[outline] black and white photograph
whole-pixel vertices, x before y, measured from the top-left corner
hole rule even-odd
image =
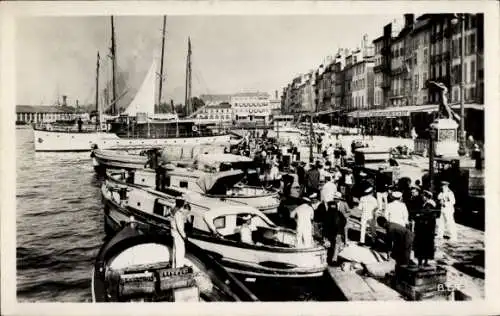
[[[283,14],[245,11],[246,5],[239,14],[190,13],[151,9],[148,15],[105,11],[85,15],[73,7],[72,14],[17,14],[10,19],[15,30],[10,49],[12,76],[2,79],[2,92],[9,77],[14,104],[2,121],[9,120],[10,137],[2,137],[2,155],[16,156],[2,161],[2,174],[12,173],[11,191],[16,193],[14,209],[2,212],[2,226],[12,226],[13,253],[2,252],[3,266],[12,257],[12,285],[1,290],[14,292],[17,303],[136,303],[150,307],[157,302],[375,302],[452,304],[486,302],[486,280],[496,283],[498,275],[486,278],[485,267],[498,266],[498,261],[486,263],[486,239],[499,223],[497,218],[488,219],[487,204],[495,208],[498,188],[485,186],[496,158],[489,151],[497,136],[484,128],[498,100],[498,87],[490,89],[487,63],[498,57],[489,42],[498,41],[498,13],[490,16],[487,5],[433,10],[432,6],[401,7],[398,11],[344,9],[340,11]],[[495,25],[493,32],[485,25]]]

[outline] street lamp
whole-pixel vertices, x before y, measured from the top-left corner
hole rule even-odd
[[[464,69],[465,41],[464,35],[465,31],[465,14],[455,14],[451,22],[454,26],[455,25],[460,22],[461,33],[460,48],[461,46],[460,65],[460,101],[460,112],[461,120],[460,118],[459,137],[459,147],[458,152],[459,156],[463,156],[466,154],[465,145],[465,129],[464,122],[465,118],[464,99],[464,93],[465,85],[464,78],[465,80]]]

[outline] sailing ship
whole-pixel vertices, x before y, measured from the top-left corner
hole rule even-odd
[[[231,273],[225,270],[219,263],[208,256],[202,249],[191,243],[186,243],[186,252],[183,265],[178,267],[173,264],[174,245],[171,237],[148,230],[132,220],[102,246],[95,260],[91,280],[92,302],[146,302],[173,301],[177,302],[202,301],[254,301],[258,300],[248,288]]]
[[[326,248],[318,241],[309,246],[301,247],[296,245],[297,235],[295,231],[275,224],[264,214],[253,207],[236,203],[205,198],[198,194],[185,194],[172,187],[163,192],[129,183],[125,183],[110,177],[101,187],[104,210],[105,233],[110,234],[120,229],[132,215],[137,222],[148,226],[153,230],[166,234],[170,234],[171,212],[177,199],[183,199],[190,207],[186,228],[187,240],[204,250],[230,272],[241,276],[271,278],[300,278],[321,276],[327,268],[326,257]],[[252,243],[241,241],[239,231],[244,221],[250,221],[252,236]]]
[[[174,145],[230,144],[230,135],[224,132],[217,134],[207,126],[200,124],[196,120],[174,118],[170,120],[163,120],[155,119],[154,101],[156,85],[156,61],[154,60],[140,88],[131,103],[123,113],[118,113],[117,104],[115,76],[116,70],[116,58],[113,16],[111,18],[112,35],[111,46],[111,54],[113,69],[113,101],[109,105],[113,112],[106,124],[102,124],[104,115],[100,115],[96,120],[96,128],[92,131],[78,131],[58,130],[53,127],[42,126],[34,128],[34,137],[35,151],[89,151],[93,148],[110,149],[125,149],[159,147]],[[190,114],[191,106],[191,42],[188,38],[188,49],[186,73],[186,104],[187,114]],[[99,56],[98,54],[96,82],[96,112],[100,114],[99,102]],[[165,16],[164,21],[162,48],[163,53],[165,28]],[[163,67],[163,54],[160,59]],[[104,130],[101,125],[107,126]]]

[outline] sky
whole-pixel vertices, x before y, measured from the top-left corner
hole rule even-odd
[[[162,100],[184,102],[187,38],[192,38],[192,96],[203,94],[221,94],[247,91],[280,92],[298,74],[317,68],[327,55],[334,55],[339,47],[354,49],[360,46],[363,34],[367,34],[370,41],[382,35],[383,26],[397,19],[401,22],[402,16],[386,15],[348,15],[220,16],[214,15],[182,16],[167,16],[167,34],[164,63],[165,80]],[[23,17],[16,21],[16,60],[17,104],[54,104],[59,95],[67,95],[69,105],[73,105],[76,99],[81,104],[95,103],[96,54],[98,50],[101,57],[100,83],[111,79],[111,64],[108,57],[111,38],[110,16],[86,16],[82,17]],[[125,88],[128,92],[121,102],[127,103],[141,84],[154,58],[159,58],[161,50],[162,16],[115,16],[115,28],[118,66],[126,87],[120,85],[118,94]]]

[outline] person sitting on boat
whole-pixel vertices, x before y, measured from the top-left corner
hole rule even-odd
[[[303,197],[304,203],[300,205],[291,212],[290,217],[296,219],[297,242],[296,247],[312,247],[313,243],[313,226],[312,222],[314,218],[314,212],[315,206],[318,202],[318,198],[317,193],[314,193],[304,198]]]
[[[173,240],[173,246],[174,251],[173,258],[173,267],[182,267],[184,263],[185,249],[185,244],[184,240],[186,239],[185,227],[186,219],[184,208],[185,201],[183,199],[177,198],[175,207],[173,210],[173,216],[171,220],[171,233]]]
[[[240,237],[240,241],[244,243],[250,244],[254,244],[252,234],[253,229],[252,226],[252,216],[249,214],[242,218],[243,222],[239,229]]]

